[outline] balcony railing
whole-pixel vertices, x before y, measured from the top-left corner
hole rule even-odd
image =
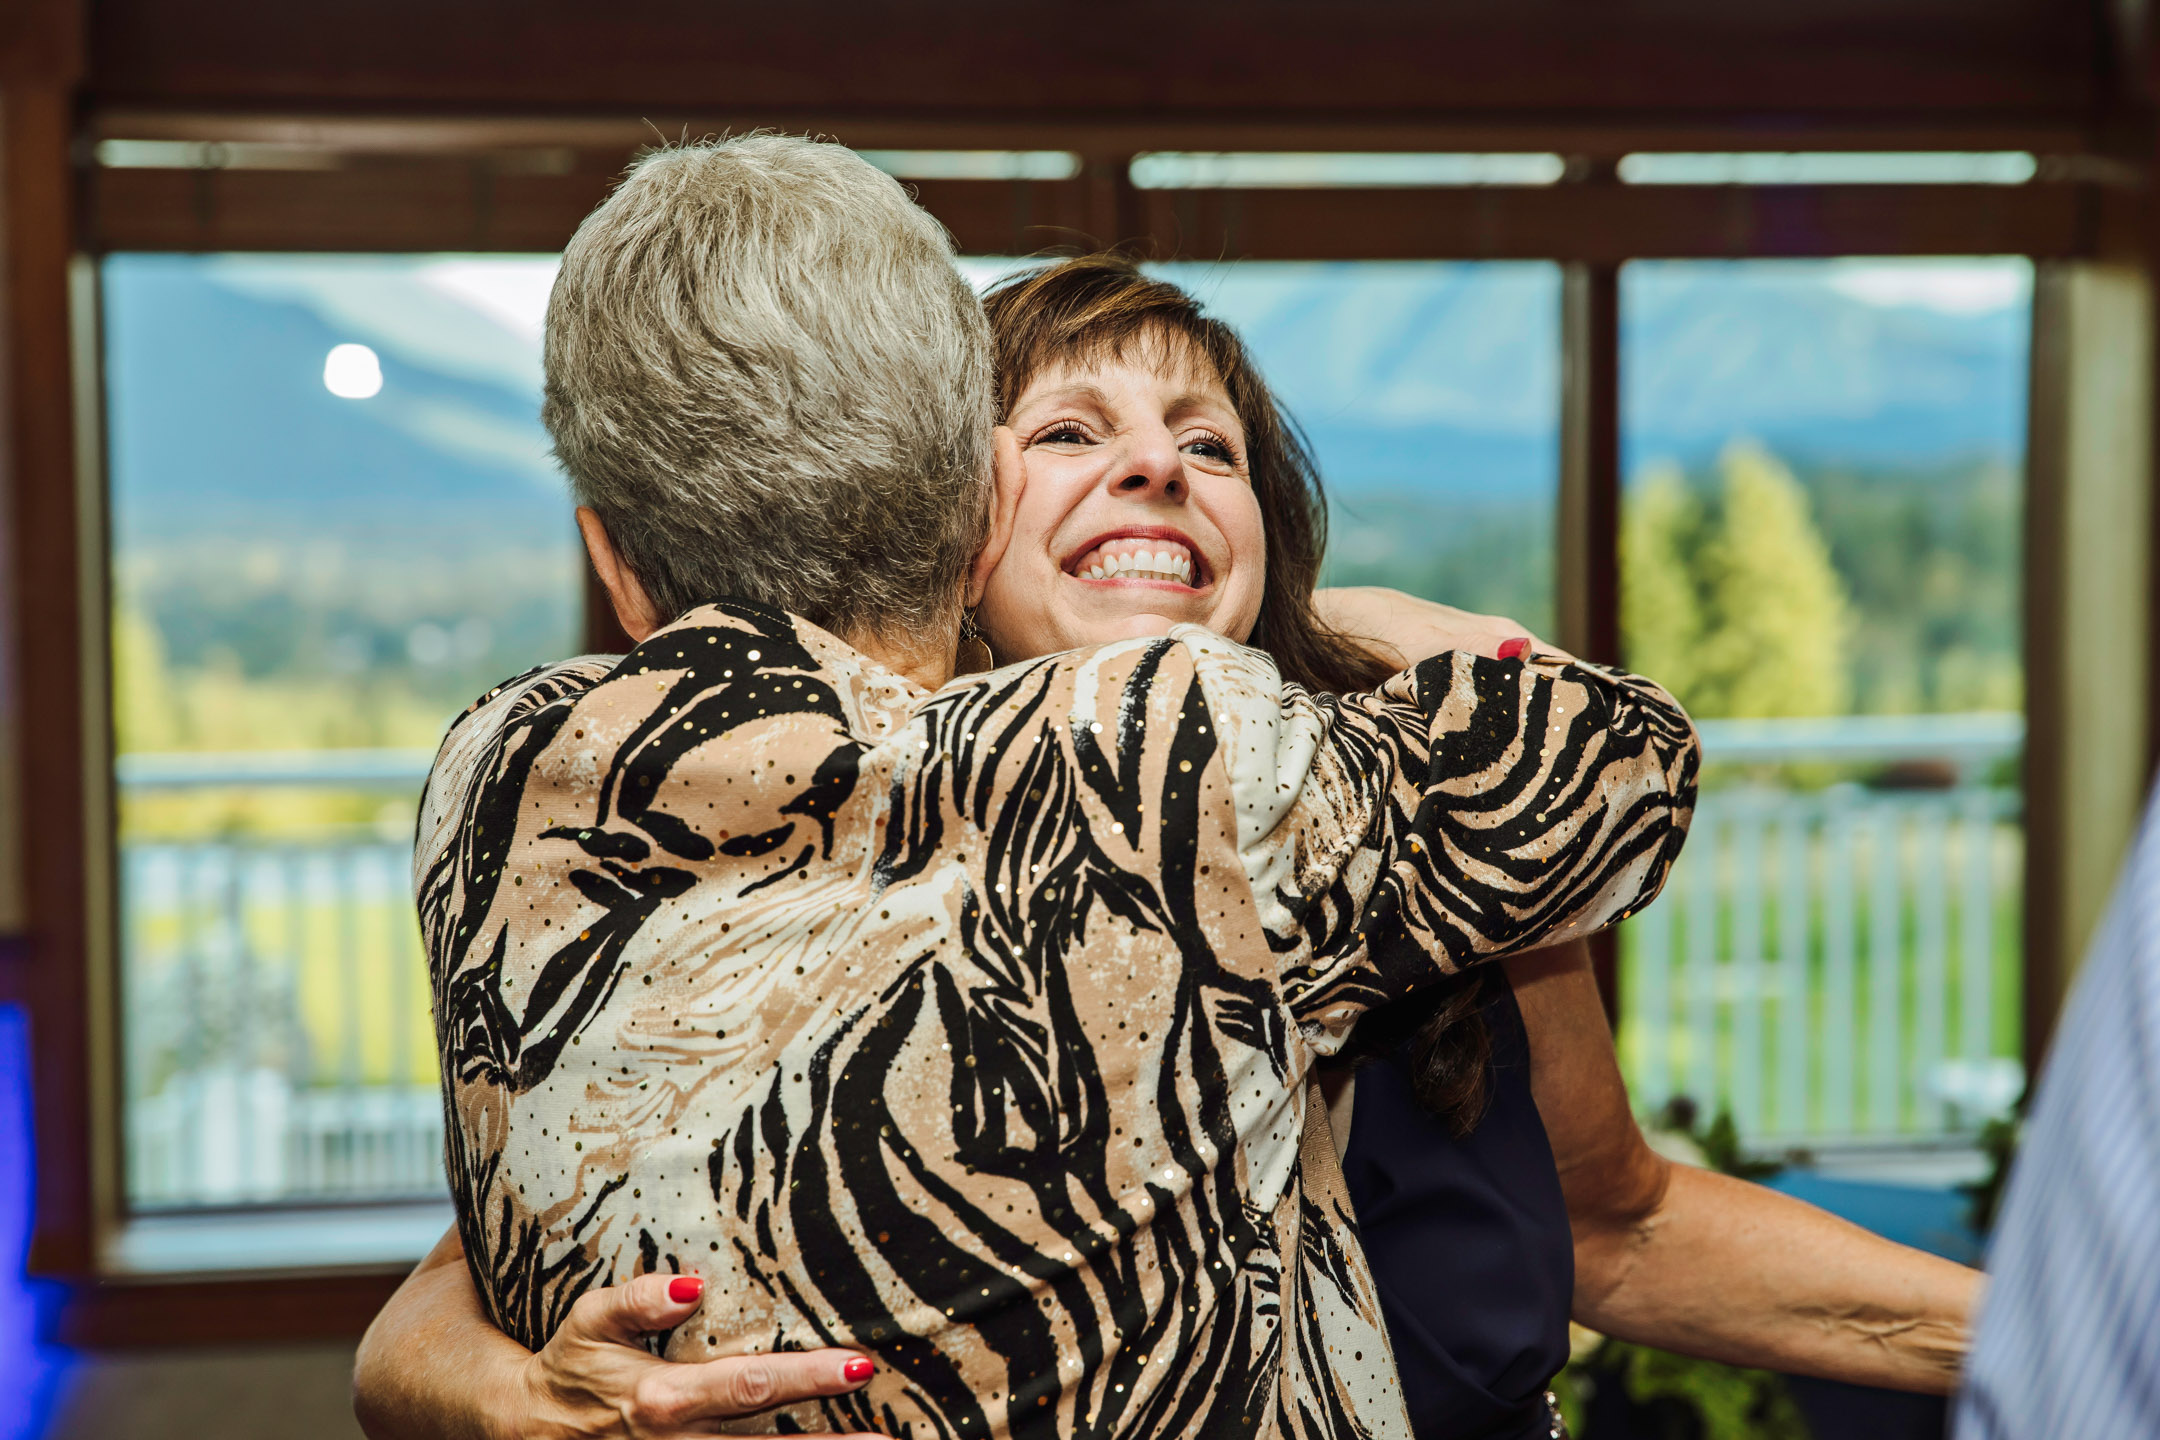
[[[1989,778],[2023,739],[2015,715],[1704,723],[1710,774],[1690,844],[1664,896],[1625,929],[1623,1058],[1638,1103],[1647,1108],[1676,1093],[1731,1108],[1743,1136],[1769,1143],[1957,1135],[2003,1107],[2017,1092],[2018,792]],[[129,1197],[137,1210],[440,1196],[442,1122],[422,960],[409,894],[409,813],[431,756],[414,750],[288,754],[123,756],[117,769],[124,799],[284,789],[376,797],[399,824],[124,841],[121,850]],[[1884,767],[1913,789],[1835,781],[1858,766]]]
[[[2022,720],[2014,714],[1703,722],[1708,777],[1689,843],[1662,897],[1623,929],[1622,1055],[1636,1104],[1647,1109],[1678,1093],[1731,1111],[1740,1134],[1754,1145],[1937,1138],[1966,1134],[2014,1101],[2024,1081],[2017,1057],[2022,835],[2018,789],[1994,776],[2022,747]],[[1857,766],[1876,770],[1872,786],[1835,778]]]
[[[300,789],[342,799],[371,795],[393,821],[316,827],[297,833],[240,833],[181,839],[129,838],[121,844],[120,898],[128,1096],[126,1185],[132,1206],[142,1211],[254,1203],[414,1199],[442,1195],[442,1117],[428,1008],[427,982],[410,895],[410,817],[431,753],[373,750],[340,752],[122,756],[117,769],[124,804],[188,794]]]

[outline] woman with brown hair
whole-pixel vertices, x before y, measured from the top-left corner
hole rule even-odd
[[[1506,980],[1466,980],[1367,1018],[1356,1039],[1364,1060],[1335,1108],[1351,1191],[1414,1425],[1424,1437],[1547,1435],[1546,1382],[1565,1358],[1567,1314],[1624,1337],[1724,1359],[1913,1389],[1945,1389],[1954,1375],[1976,1281],[1970,1271],[1900,1248],[1769,1191],[1666,1164],[1647,1148],[1632,1118],[1580,944],[1506,961]],[[1314,464],[1234,335],[1180,292],[1116,256],[1089,256],[1013,278],[985,298],[996,346],[999,413],[1021,442],[1028,473],[1010,543],[972,618],[995,663],[1196,623],[1269,652],[1286,678],[1320,693],[1368,690],[1406,663],[1446,649],[1513,650],[1524,642],[1514,625],[1383,592],[1315,592],[1326,518]],[[476,1434],[705,1434],[707,1420],[853,1384],[843,1366],[820,1357],[781,1357],[745,1392],[740,1361],[670,1366],[630,1347],[637,1333],[674,1327],[699,1307],[654,1275],[579,1302],[586,1312],[533,1355],[487,1324],[453,1241],[447,1237],[369,1332],[357,1379],[361,1412],[377,1437]]]

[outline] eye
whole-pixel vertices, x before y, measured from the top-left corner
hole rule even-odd
[[[1028,448],[1043,445],[1063,444],[1068,445],[1081,445],[1094,443],[1093,437],[1076,421],[1067,420],[1055,422],[1034,434],[1028,441]]]
[[[1238,461],[1237,453],[1227,440],[1215,435],[1203,434],[1187,441],[1181,448],[1186,453],[1232,469],[1236,468]]]

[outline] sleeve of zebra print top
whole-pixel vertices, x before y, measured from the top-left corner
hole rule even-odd
[[[1653,683],[1617,670],[1554,657],[1498,661],[1455,652],[1429,659],[1365,694],[1320,697],[1281,683],[1264,655],[1216,643],[1191,642],[1211,711],[1218,717],[1237,807],[1238,843],[1269,938],[1284,961],[1284,999],[1322,1053],[1340,1047],[1357,1015],[1474,961],[1577,938],[1634,913],[1656,895],[1684,840],[1695,796],[1700,745],[1680,705]]]

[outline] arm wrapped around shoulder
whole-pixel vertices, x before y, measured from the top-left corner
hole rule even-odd
[[[1475,961],[1578,938],[1634,913],[1656,896],[1684,840],[1695,798],[1700,744],[1685,711],[1656,684],[1623,672],[1555,656],[1499,661],[1457,652],[1435,657],[1393,677],[1376,692],[1336,698],[1287,693],[1285,708],[1311,706],[1320,731],[1300,793],[1267,845],[1280,857],[1275,898],[1293,911],[1305,940],[1286,977],[1294,1009],[1323,1032],[1338,1034],[1361,1012]]]

